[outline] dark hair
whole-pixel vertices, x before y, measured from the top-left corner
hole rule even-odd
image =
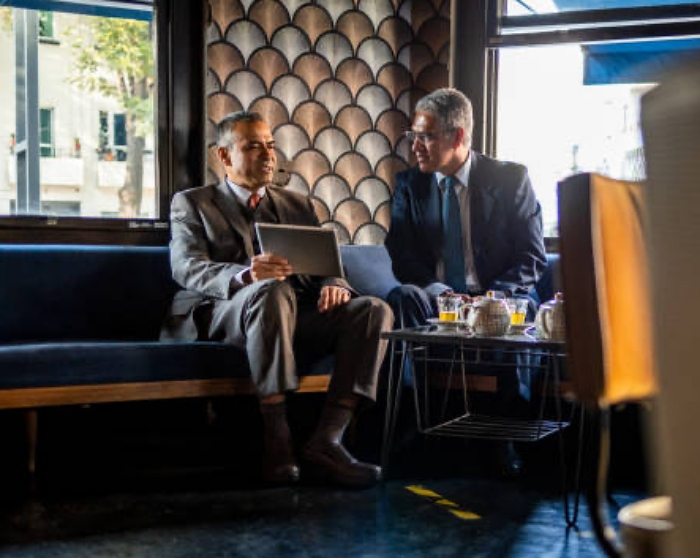
[[[228,113],[219,123],[217,127],[217,146],[231,148],[233,141],[233,137],[234,129],[238,122],[266,122],[261,114],[257,112],[242,110]]]

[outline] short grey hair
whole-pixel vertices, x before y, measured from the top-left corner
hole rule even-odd
[[[217,144],[219,147],[232,148],[234,139],[234,129],[239,122],[266,122],[261,114],[257,112],[242,110],[228,113],[219,123],[217,127]]]
[[[416,105],[416,112],[426,112],[434,115],[442,131],[451,131],[461,127],[465,131],[464,142],[467,147],[471,146],[473,127],[473,111],[471,101],[459,90],[452,88],[442,88],[434,91],[419,100]]]

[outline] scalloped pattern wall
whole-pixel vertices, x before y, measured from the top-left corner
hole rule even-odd
[[[289,172],[279,175],[289,188],[309,196],[324,227],[335,229],[341,243],[382,244],[388,228],[395,173],[416,163],[410,147],[400,134],[410,128],[410,118],[417,100],[426,93],[448,84],[450,0],[209,0],[207,99],[208,183],[215,183],[223,179],[223,169],[214,152],[216,124],[229,112],[241,109],[257,110],[270,122],[275,137],[279,166]]]

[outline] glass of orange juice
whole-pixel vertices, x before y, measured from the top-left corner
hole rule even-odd
[[[508,298],[507,303],[510,315],[510,321],[511,325],[521,325],[525,324],[528,307],[528,300],[524,298]]]
[[[439,320],[443,322],[456,322],[460,320],[462,307],[464,303],[461,297],[449,294],[439,296],[437,300],[439,315]]]

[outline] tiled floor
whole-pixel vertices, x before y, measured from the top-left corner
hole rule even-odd
[[[32,500],[5,512],[0,516],[0,557],[225,557],[391,557],[509,557],[526,558],[603,556],[593,539],[586,511],[580,517],[578,531],[565,529],[560,496],[512,482],[462,478],[458,479],[391,480],[378,488],[364,491],[347,491],[313,487],[244,490],[240,489],[123,493],[89,497]],[[618,494],[618,503],[625,504],[637,495]]]
[[[394,455],[389,479],[375,489],[350,491],[306,483],[294,488],[269,489],[259,486],[251,473],[255,443],[240,440],[225,451],[217,450],[231,435],[225,415],[214,430],[192,426],[192,409],[159,407],[149,429],[144,427],[144,416],[154,416],[154,406],[45,413],[38,491],[31,497],[16,488],[22,479],[18,466],[0,473],[0,557],[241,557],[460,557],[571,558],[604,556],[595,542],[583,501],[577,530],[565,528],[556,445],[553,441],[523,448],[529,473],[519,480],[503,480],[490,472],[487,445],[413,439]],[[618,506],[644,496],[635,486],[613,492]],[[19,423],[0,418],[0,430],[16,432]],[[18,440],[10,438],[7,447],[18,448]]]

